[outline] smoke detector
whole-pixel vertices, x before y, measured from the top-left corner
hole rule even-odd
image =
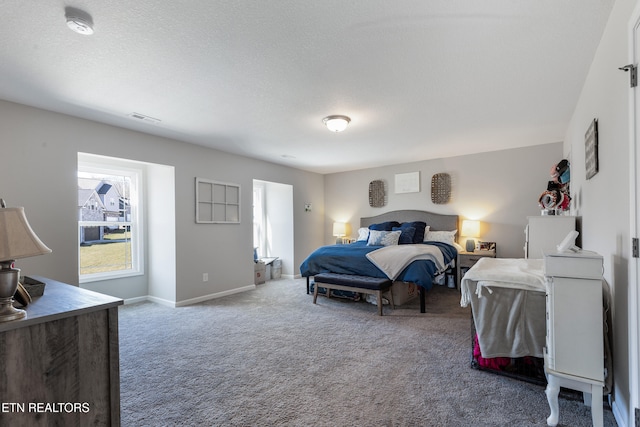
[[[93,27],[93,23],[90,15],[85,12],[78,9],[72,8],[65,8],[65,14],[67,25],[71,30],[79,34],[84,35],[90,35],[94,33]]]

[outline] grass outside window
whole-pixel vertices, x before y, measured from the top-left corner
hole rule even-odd
[[[91,274],[127,270],[131,270],[132,266],[131,245],[130,232],[124,233],[117,233],[105,235],[103,242],[87,245],[80,246],[80,274]]]

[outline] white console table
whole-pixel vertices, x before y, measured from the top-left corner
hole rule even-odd
[[[556,426],[559,420],[558,394],[561,386],[583,392],[585,405],[591,404],[593,426],[599,427],[603,425],[603,407],[602,399],[605,375],[602,305],[603,300],[602,289],[603,257],[593,252],[580,251],[568,253],[544,253],[544,270],[547,286],[547,326],[545,356],[545,370],[548,382],[546,393],[551,413],[547,420],[547,425]]]

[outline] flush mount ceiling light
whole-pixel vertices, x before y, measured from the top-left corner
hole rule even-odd
[[[345,130],[350,122],[350,118],[346,116],[342,115],[334,115],[326,117],[322,120],[327,127],[330,131],[335,132],[341,132]]]
[[[86,35],[90,35],[94,33],[93,27],[93,23],[90,15],[85,12],[78,9],[72,8],[65,8],[65,16],[68,27],[73,31],[79,34]]]

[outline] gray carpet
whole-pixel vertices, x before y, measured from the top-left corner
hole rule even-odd
[[[545,426],[549,411],[543,387],[470,368],[470,312],[459,307],[459,292],[445,287],[434,288],[427,295],[427,313],[420,315],[417,299],[395,310],[385,307],[385,316],[379,317],[375,305],[320,297],[316,306],[305,292],[305,281],[281,279],[268,282],[255,290],[186,307],[169,308],[149,302],[120,307],[121,412],[122,426],[517,426]],[[591,426],[591,412],[578,399],[560,398],[560,426]],[[610,409],[605,408],[605,426],[616,426]]]

